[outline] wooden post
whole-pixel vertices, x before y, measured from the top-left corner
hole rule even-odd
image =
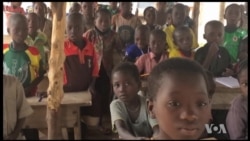
[[[194,2],[193,9],[192,18],[193,16],[194,26],[194,30],[193,28],[195,36],[198,40],[198,34],[199,20],[200,6],[200,2]]]
[[[48,93],[47,104],[47,114],[48,136],[48,140],[61,140],[62,138],[62,131],[60,125],[61,125],[60,116],[60,104],[63,97],[63,67],[65,58],[64,49],[64,36],[66,21],[65,23],[66,13],[66,2],[51,2],[51,8],[53,17],[53,21],[51,47],[51,52],[49,60],[49,69],[48,73],[49,85],[47,92]]]
[[[225,7],[225,2],[220,2],[220,15],[219,20],[223,23],[224,23],[224,19]]]

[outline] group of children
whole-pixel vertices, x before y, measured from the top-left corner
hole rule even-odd
[[[228,113],[227,123],[230,139],[247,139],[247,101],[248,73],[247,59],[248,55],[246,51],[248,47],[246,35],[247,31],[241,30],[237,26],[241,13],[240,6],[233,4],[228,6],[225,11],[226,27],[218,20],[209,21],[205,26],[204,38],[207,40],[207,44],[195,51],[198,46],[196,38],[191,28],[185,26],[186,7],[181,4],[177,4],[172,7],[170,24],[163,29],[153,23],[156,11],[153,7],[146,8],[144,13],[148,24],[143,25],[138,17],[131,14],[131,2],[120,2],[119,13],[112,15],[107,8],[100,8],[94,11],[92,2],[81,2],[81,11],[72,9],[67,17],[66,26],[67,37],[64,42],[64,50],[66,57],[64,64],[64,92],[90,91],[92,95],[92,106],[81,108],[81,114],[88,126],[102,126],[102,115],[111,113],[111,122],[113,131],[117,131],[121,139],[200,139],[212,136],[205,133],[205,124],[210,124],[212,119],[211,108],[211,100],[215,87],[212,76],[237,76],[243,94],[235,99]],[[37,84],[41,81],[48,66],[44,51],[46,46],[50,46],[51,37],[41,31],[47,31],[49,26],[45,18],[38,20],[40,16],[44,17],[44,3],[34,3],[34,11],[41,11],[34,13],[29,13],[27,18],[21,14],[14,14],[9,18],[8,31],[12,39],[12,43],[3,45],[4,56],[3,61],[5,74],[16,76],[23,85],[26,96],[34,96]],[[146,97],[138,95],[141,85],[141,75],[148,75],[148,90]],[[14,126],[3,135],[8,139],[14,131],[16,140],[21,125],[17,124],[18,130]],[[27,108],[27,113],[17,115],[19,120],[10,122],[23,124],[23,118],[29,115],[32,111]],[[18,85],[16,95],[24,101],[23,105],[26,106],[22,88]],[[134,35],[123,34],[127,36],[123,41],[121,30],[132,32]],[[89,124],[86,118],[97,118],[97,123]],[[10,89],[9,83],[4,83],[4,89]],[[132,36],[133,42],[126,40]],[[4,91],[4,96],[7,96],[8,91]],[[234,130],[233,126],[237,126],[237,131]],[[246,115],[237,112],[245,113]]]

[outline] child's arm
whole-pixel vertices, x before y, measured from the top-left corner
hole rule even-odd
[[[13,131],[14,132],[12,132],[3,140],[16,140],[19,135],[19,133],[20,133],[23,126],[25,122],[26,118],[24,117],[25,118],[17,119],[16,127],[15,125],[15,127]]]
[[[43,69],[43,65],[42,60],[38,61],[40,62],[39,65],[39,76],[33,80],[29,86],[25,88],[25,93],[29,95],[30,91],[34,89],[34,87],[35,87],[43,80],[45,72],[47,72]]]
[[[208,69],[211,64],[212,60],[216,57],[217,53],[219,50],[218,45],[217,47],[216,43],[212,43],[209,48],[204,61],[203,60],[202,66],[206,69]]]

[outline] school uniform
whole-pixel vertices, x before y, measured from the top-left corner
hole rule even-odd
[[[154,58],[155,58],[155,55],[151,52],[148,53],[143,55],[139,57],[135,63],[135,65],[136,65],[138,69],[140,74],[149,74],[156,65],[161,62],[167,59],[168,59],[168,54],[164,52],[164,54],[163,52],[160,59],[157,63]]]
[[[3,52],[4,56],[3,63],[3,73],[5,74],[12,75],[18,78],[21,83],[22,83],[24,88],[28,87],[36,78],[43,74],[43,70],[44,71],[42,62],[40,54],[37,48],[35,47],[29,46],[26,50],[22,50],[18,51],[14,49],[13,44],[14,43],[9,43],[11,44],[4,44],[3,47]],[[26,94],[26,96],[31,96],[35,95],[36,89],[35,87],[30,94]]]
[[[222,75],[222,73],[226,71],[226,68],[231,68],[231,61],[230,56],[226,49],[223,47],[219,47],[219,52],[218,50],[217,54],[211,62],[210,67],[209,65],[208,71],[212,72],[215,77],[223,76]],[[198,49],[195,54],[194,59],[196,61],[201,64],[204,62],[207,55],[211,55],[212,54],[208,54],[209,46],[211,45],[207,44],[205,46]]]

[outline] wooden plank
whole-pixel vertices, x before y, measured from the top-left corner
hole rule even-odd
[[[220,14],[219,12],[220,15],[219,20],[223,23],[224,23],[224,19],[225,7],[225,2],[220,2]]]
[[[59,140],[63,139],[60,125],[61,125],[60,121],[61,115],[60,105],[63,98],[63,67],[65,58],[64,49],[64,39],[66,23],[66,2],[51,2],[51,7],[53,18],[52,24],[53,24],[52,28],[51,47],[51,52],[49,60],[49,72],[48,70],[49,86],[47,92],[48,93],[47,104],[47,114],[46,114],[48,129],[48,139],[51,140]]]

